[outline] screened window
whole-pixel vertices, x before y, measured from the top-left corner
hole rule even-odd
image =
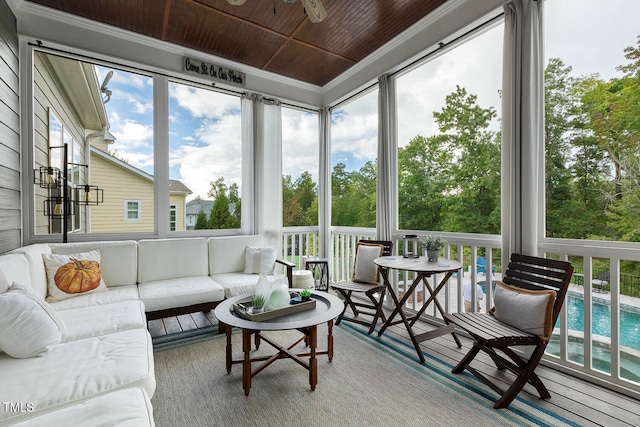
[[[318,178],[319,156],[319,142],[318,113],[282,107],[282,145],[283,181],[283,226],[313,226],[318,225]]]
[[[241,132],[240,98],[211,90],[174,82],[169,82],[169,144],[170,178],[183,192],[186,214],[175,220],[184,222],[176,226],[178,230],[223,229],[239,229],[241,222],[242,153]],[[171,194],[172,199],[181,193]]]
[[[397,78],[398,134],[398,211],[400,229],[495,234],[500,234],[500,93],[501,85],[503,24],[499,24],[475,37],[465,39],[436,57]]]
[[[377,104],[378,90],[376,89],[348,103],[340,106],[332,111],[331,120],[332,199],[332,225],[337,226],[368,227],[372,228],[376,226],[376,191],[378,120]]]

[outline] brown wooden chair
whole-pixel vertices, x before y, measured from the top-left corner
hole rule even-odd
[[[389,241],[369,240],[361,240],[357,243],[354,261],[354,272],[351,281],[332,283],[331,288],[337,292],[344,299],[345,307],[337,319],[336,326],[343,320],[370,326],[368,334],[373,332],[378,320],[387,321],[382,309],[385,292],[385,285],[381,282],[379,267],[373,263],[373,259],[382,256],[388,256],[392,254],[393,243]],[[369,299],[357,300],[352,298],[358,294],[363,294]],[[353,312],[353,317],[345,317],[345,311],[350,307]],[[361,314],[371,318],[370,320],[361,318]],[[362,252],[359,259],[359,252]]]
[[[470,334],[474,340],[472,348],[451,372],[460,373],[466,369],[501,396],[494,405],[495,409],[508,407],[527,382],[531,383],[537,390],[541,398],[548,399],[550,395],[540,378],[534,372],[544,353],[564,301],[573,271],[573,266],[567,262],[516,254],[512,254],[510,262],[502,280],[507,286],[497,283],[492,313],[457,313],[444,315],[447,320]],[[503,390],[478,371],[469,365],[481,350],[490,356],[499,370],[508,370],[516,375],[515,380],[507,390]],[[511,346],[533,346],[533,351],[527,361],[513,350]],[[540,325],[535,313],[540,307],[544,307],[545,325]],[[532,322],[538,325],[533,330]]]

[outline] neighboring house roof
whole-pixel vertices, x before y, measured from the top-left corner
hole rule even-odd
[[[111,155],[91,145],[90,149],[92,154],[95,154],[103,159],[112,163],[153,183],[155,177]],[[170,193],[177,194],[175,193],[190,194],[193,192],[180,181],[176,180],[170,180],[169,185]]]
[[[197,198],[186,203],[186,215],[198,215],[201,210],[205,212],[208,218],[212,208],[214,204],[214,200],[207,200]]]
[[[187,187],[180,181],[176,180],[170,180],[169,183],[169,189],[171,193],[177,193],[192,194],[192,191]]]

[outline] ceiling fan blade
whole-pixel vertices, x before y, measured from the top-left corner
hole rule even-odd
[[[320,0],[301,0],[302,3],[306,11],[309,18],[312,23],[317,23],[323,21],[327,17],[327,13],[324,8]]]
[[[238,6],[242,5],[247,1],[245,0],[227,0],[227,2],[233,5]]]

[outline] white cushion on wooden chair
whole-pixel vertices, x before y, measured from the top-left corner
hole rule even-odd
[[[356,253],[354,265],[354,270],[352,279],[354,282],[369,283],[378,283],[379,279],[378,274],[378,266],[373,261],[377,258],[381,257],[384,249],[384,246],[380,244],[373,244],[358,242],[356,246]]]
[[[553,307],[556,296],[556,292],[552,290],[531,290],[507,285],[501,281],[497,281],[494,298],[494,304],[493,313],[496,318],[502,322],[526,332],[537,335],[546,340],[550,339],[553,329]]]

